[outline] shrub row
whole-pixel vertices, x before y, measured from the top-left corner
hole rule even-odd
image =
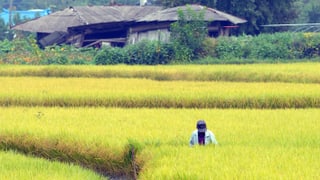
[[[277,33],[273,34],[262,34],[254,37],[252,36],[226,37],[221,37],[216,40],[215,45],[215,52],[214,56],[220,59],[230,59],[234,58],[243,59],[296,59],[313,58],[320,57],[320,33]]]
[[[30,36],[30,37],[23,39],[16,39],[12,41],[4,40],[0,42],[0,64],[23,64],[40,65],[58,64],[62,65],[67,64],[92,64],[92,57],[97,53],[96,49],[90,48],[76,48],[72,46],[65,45],[57,46],[51,46],[44,49],[40,49],[36,43],[35,37]]]
[[[249,36],[245,35],[237,37],[220,37],[216,39],[208,38],[203,42],[202,49],[199,49],[193,54],[182,46],[175,44],[168,44],[144,41],[137,44],[128,46],[123,49],[117,48],[111,48],[105,49],[95,57],[95,64],[116,64],[120,63],[133,64],[166,64],[172,62],[177,63],[181,62],[186,63],[196,62],[195,59],[188,61],[184,61],[193,57],[201,58],[208,57],[212,59],[208,61],[215,61],[219,64],[219,61],[230,60],[239,63],[253,63],[261,61],[271,61],[278,60],[285,61],[302,60],[320,57],[320,33],[277,33],[273,34],[263,34],[256,36]],[[243,59],[240,62],[239,59]]]
[[[174,55],[173,46],[170,44],[162,43],[154,41],[142,41],[142,42],[132,45],[125,46],[124,48],[110,47],[106,47],[99,51],[99,53],[94,57],[94,61],[96,65],[117,64],[145,64],[149,65],[160,64],[168,64],[172,60]]]
[[[276,33],[274,34],[263,34],[256,36],[249,36],[245,35],[236,37],[220,37],[216,39],[208,38],[204,40],[201,48],[193,52],[188,47],[175,43],[164,43],[153,41],[145,41],[132,45],[128,45],[123,48],[111,47],[103,47],[101,50],[89,48],[77,48],[65,45],[61,46],[51,46],[43,50],[38,48],[34,38],[30,37],[26,39],[10,41],[6,40],[0,42],[0,64],[70,64],[95,64],[99,65],[116,64],[145,64],[149,65],[175,63],[197,63],[196,59],[200,59],[207,58],[206,62],[217,63],[225,62],[226,60],[238,63],[252,63],[278,60],[283,61],[292,61],[303,60],[313,58],[320,58],[320,33]]]

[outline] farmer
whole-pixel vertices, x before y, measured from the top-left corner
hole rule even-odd
[[[216,139],[215,138],[214,134],[209,130],[207,130],[206,123],[204,120],[198,120],[196,126],[197,129],[193,131],[193,132],[190,139],[190,146],[197,145],[197,144],[202,145],[213,144],[217,145],[218,143]]]

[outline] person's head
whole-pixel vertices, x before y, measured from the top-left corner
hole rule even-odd
[[[197,123],[196,128],[197,126],[198,132],[206,132],[207,128],[206,126],[206,122],[203,120],[198,120]]]

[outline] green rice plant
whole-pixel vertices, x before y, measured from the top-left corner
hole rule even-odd
[[[0,140],[2,149],[20,145],[18,150],[28,154],[41,155],[45,153],[50,154],[58,160],[66,160],[75,159],[89,162],[87,167],[100,167],[99,162],[90,160],[95,157],[121,157],[124,149],[130,144],[139,149],[135,156],[134,163],[139,166],[138,173],[138,179],[258,179],[262,178],[271,179],[317,179],[320,175],[318,170],[320,166],[319,152],[320,140],[320,109],[282,109],[278,110],[240,109],[147,109],[143,108],[135,109],[107,108],[77,108],[9,107],[0,109]],[[189,147],[189,137],[195,128],[195,124],[198,119],[206,119],[208,128],[214,132],[219,143],[219,146]],[[119,167],[125,159],[121,158],[113,158],[113,161],[105,162],[109,158],[101,158],[100,163],[112,164],[106,172],[111,172]],[[66,155],[58,152],[69,152],[72,148],[75,153]],[[77,156],[77,154],[86,154],[86,158]],[[48,151],[51,145],[52,150]]]
[[[77,180],[84,179],[82,180],[89,179],[104,179],[96,173],[90,171],[75,165],[57,162],[48,161],[44,159],[38,158],[34,158],[21,155],[16,152],[10,151],[6,152],[0,151],[0,179],[18,179],[22,180],[35,179],[43,180],[48,179],[59,179],[63,180],[63,179],[67,180],[72,179]]]
[[[110,78],[106,79],[82,78],[56,78],[22,77],[0,77],[0,106],[50,106],[73,107],[84,106],[123,107],[127,108],[138,107],[144,107],[155,108],[159,107],[174,108],[297,108],[320,107],[320,84],[269,83],[254,83],[232,82],[205,82],[183,81],[156,81],[145,79],[140,79]]]
[[[168,81],[173,80],[202,81],[230,81],[253,82],[279,82],[302,83],[320,83],[320,63],[293,63],[291,64],[257,64],[235,65],[174,65],[166,66],[162,65],[156,66],[129,66],[125,65],[103,66],[0,66],[0,76],[29,76],[52,77],[80,77],[103,78],[119,77],[120,78],[143,78],[157,80],[164,80]]]

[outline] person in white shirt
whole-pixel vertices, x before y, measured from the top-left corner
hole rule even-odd
[[[213,144],[217,145],[218,143],[216,139],[214,134],[209,130],[207,129],[206,122],[203,120],[198,120],[196,126],[197,129],[193,131],[189,142],[190,144],[190,146],[197,145],[207,145],[212,143]]]

